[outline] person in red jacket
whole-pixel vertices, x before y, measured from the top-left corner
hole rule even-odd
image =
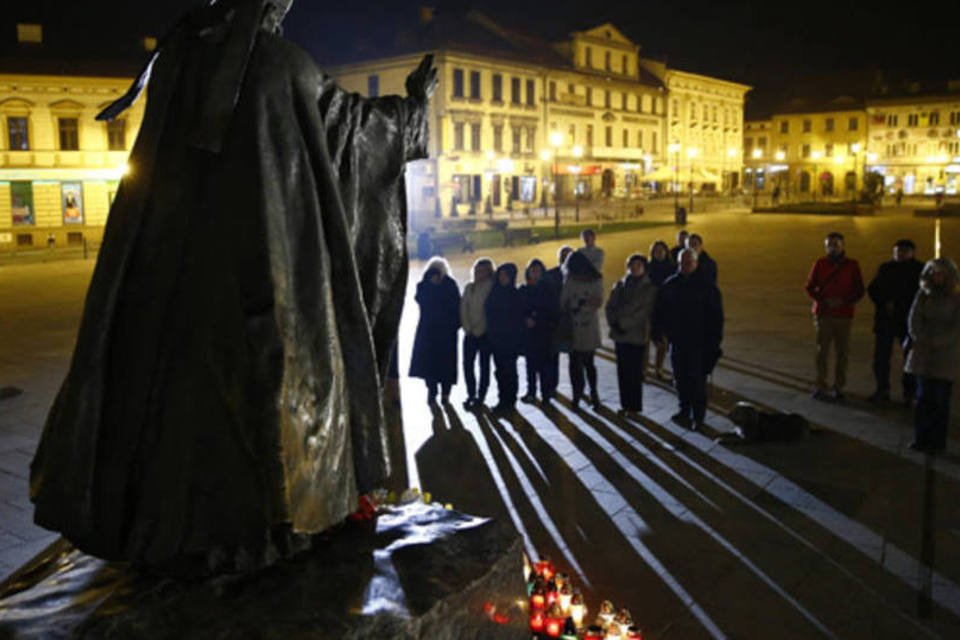
[[[817,388],[812,396],[816,399],[844,401],[842,390],[845,385],[850,334],[855,304],[865,293],[862,277],[858,262],[847,257],[844,250],[844,236],[837,232],[831,232],[824,240],[826,255],[815,262],[807,278],[805,290],[813,302],[812,308],[816,329],[817,351],[816,357],[817,377]],[[831,395],[827,382],[828,372],[828,357],[831,344],[835,344],[836,358],[834,382]]]

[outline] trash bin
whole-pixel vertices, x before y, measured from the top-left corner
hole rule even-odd
[[[428,260],[431,256],[431,241],[429,232],[424,231],[417,235],[417,257],[421,260]]]
[[[681,225],[685,225],[687,222],[687,212],[686,208],[681,206],[675,210],[675,223]]]

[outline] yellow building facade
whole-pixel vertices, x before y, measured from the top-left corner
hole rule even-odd
[[[43,75],[0,73],[0,251],[21,250],[34,247],[81,245],[85,242],[100,243],[109,208],[121,177],[127,169],[127,158],[143,117],[143,100],[139,101],[114,123],[99,122],[94,119],[98,112],[125,92],[132,79],[128,77],[101,77],[69,75]]]
[[[453,50],[433,51],[440,81],[431,104],[431,158],[408,166],[408,194],[415,226],[426,226],[436,218],[481,214],[495,211],[541,208],[582,197],[634,198],[652,190],[670,188],[661,175],[669,164],[667,118],[668,93],[664,79],[675,83],[682,73],[656,75],[648,69],[635,45],[610,23],[572,34],[570,40],[553,46],[554,57],[551,61],[518,59]],[[726,108],[730,128],[708,126],[697,132],[696,143],[704,145],[704,167],[695,174],[700,185],[712,178],[721,189],[723,171],[740,175],[743,97],[748,87],[697,75],[707,93]],[[426,51],[410,55],[376,59],[327,69],[344,89],[368,96],[404,93],[404,80]],[[684,143],[695,138],[685,133]]]

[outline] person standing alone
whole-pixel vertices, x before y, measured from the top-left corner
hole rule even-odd
[[[805,288],[807,295],[813,300],[812,309],[815,324],[817,349],[815,358],[817,374],[816,388],[813,394],[814,399],[825,401],[833,400],[844,401],[843,389],[846,382],[850,334],[855,305],[864,295],[864,287],[858,262],[846,256],[843,234],[832,232],[826,236],[824,243],[826,255],[815,262],[808,275]],[[831,344],[836,350],[834,384],[831,390],[828,384],[828,360]]]

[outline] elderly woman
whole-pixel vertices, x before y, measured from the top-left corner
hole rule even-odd
[[[646,272],[647,262],[645,256],[634,254],[628,258],[626,265],[627,272],[614,286],[605,308],[610,334],[616,345],[618,383],[621,407],[620,414],[634,419],[642,410],[642,391],[647,344],[650,332],[650,321],[657,289]]]
[[[915,450],[930,452],[943,451],[946,445],[946,434],[950,413],[950,400],[953,383],[960,369],[960,275],[954,262],[944,257],[926,262],[920,280],[920,288],[913,302],[908,319],[908,331],[913,344],[905,365],[905,371],[917,376],[917,402],[915,410],[915,440],[908,446]]]
[[[430,405],[435,405],[438,388],[441,392],[443,402],[448,403],[451,387],[457,382],[457,337],[460,324],[460,292],[456,282],[450,275],[449,265],[443,258],[435,257],[428,262],[414,297],[420,308],[420,317],[416,331],[409,376],[424,379],[428,390],[427,400]]]

